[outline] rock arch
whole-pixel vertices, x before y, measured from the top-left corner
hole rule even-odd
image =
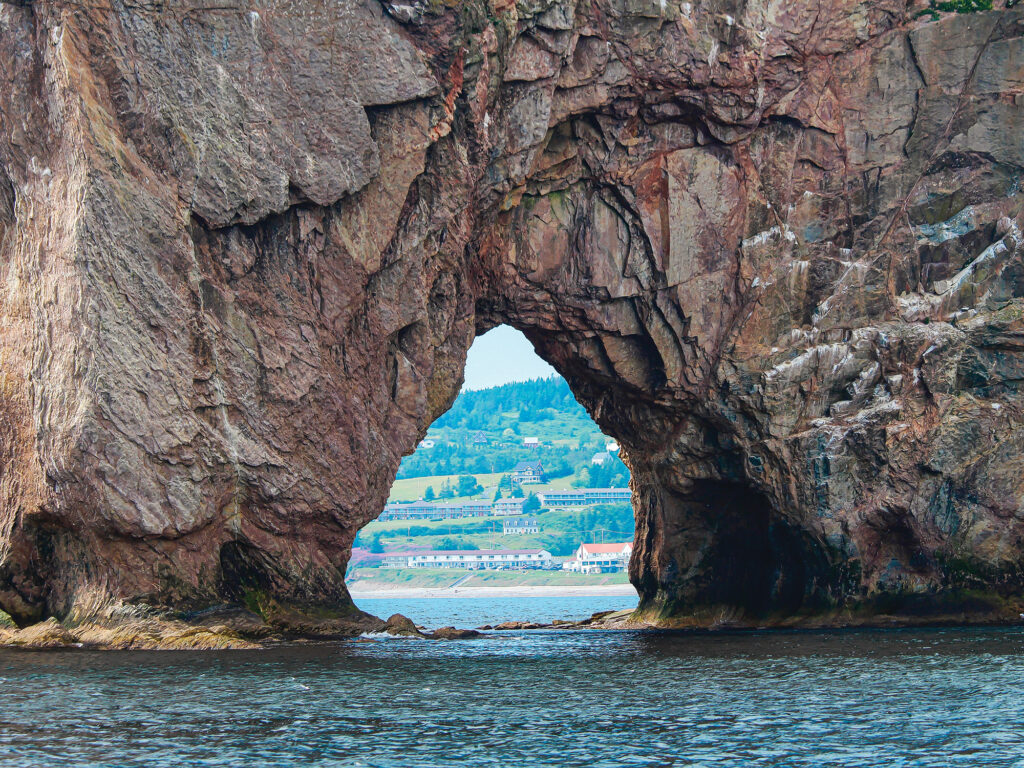
[[[631,569],[647,617],[678,624],[1014,618],[1021,603],[1024,336],[1017,53],[1024,40],[1019,10],[928,17],[892,0],[837,0],[833,4],[649,0],[287,3],[267,0],[237,10],[174,2],[162,6],[0,3],[0,50],[17,75],[0,89],[0,126],[0,461],[0,607],[20,620],[107,615],[124,602],[191,611],[240,602],[287,626],[351,611],[342,575],[356,530],[378,514],[399,461],[455,396],[473,335],[503,321],[522,329],[629,457],[638,512],[638,545]]]

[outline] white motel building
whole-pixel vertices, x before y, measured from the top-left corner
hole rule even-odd
[[[537,549],[525,549],[519,550],[502,549],[498,550],[463,550],[390,553],[383,556],[382,567],[399,568],[464,568],[472,570],[491,569],[541,569],[554,567],[553,558],[549,551]]]

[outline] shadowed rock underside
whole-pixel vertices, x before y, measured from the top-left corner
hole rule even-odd
[[[455,398],[473,336],[503,322],[521,328],[622,450],[632,471],[638,539],[629,574],[642,595],[638,617],[674,626],[1009,620],[1022,609],[1024,488],[1024,194],[1024,12],[928,13],[898,0],[572,0],[159,2],[34,2],[0,5],[0,343],[0,607],[23,625],[54,615],[68,624],[103,621],[143,606],[187,619],[223,605],[242,606],[279,627],[311,632],[359,623],[343,581],[353,536],[381,511],[400,460]]]

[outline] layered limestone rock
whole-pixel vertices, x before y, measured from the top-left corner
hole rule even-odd
[[[674,624],[1011,618],[1021,608],[1024,492],[1024,274],[1022,221],[1024,12],[1014,9],[933,15],[896,0],[705,0],[549,0],[383,3],[372,0],[64,4],[0,2],[0,321],[0,607],[23,625],[55,615],[72,627],[128,603],[169,609],[184,617],[222,605],[244,606],[280,627],[337,628],[357,624],[343,576],[356,531],[380,512],[399,462],[458,393],[467,348],[476,334],[503,322],[523,330],[622,449],[632,470],[638,534],[630,575],[642,594],[641,616]]]

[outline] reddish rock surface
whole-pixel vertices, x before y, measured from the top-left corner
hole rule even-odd
[[[125,603],[192,611],[233,603],[304,631],[354,620],[343,576],[354,534],[381,510],[400,459],[455,397],[473,336],[503,321],[522,329],[620,445],[632,469],[638,532],[631,572],[645,618],[677,624],[940,618],[983,620],[1015,618],[1021,603],[1024,500],[1024,272],[1021,212],[1024,16],[1018,9],[932,16],[897,0],[803,0],[414,2],[87,3],[0,2],[0,9],[0,375],[0,607],[23,624],[57,615],[69,624],[115,615]]]

